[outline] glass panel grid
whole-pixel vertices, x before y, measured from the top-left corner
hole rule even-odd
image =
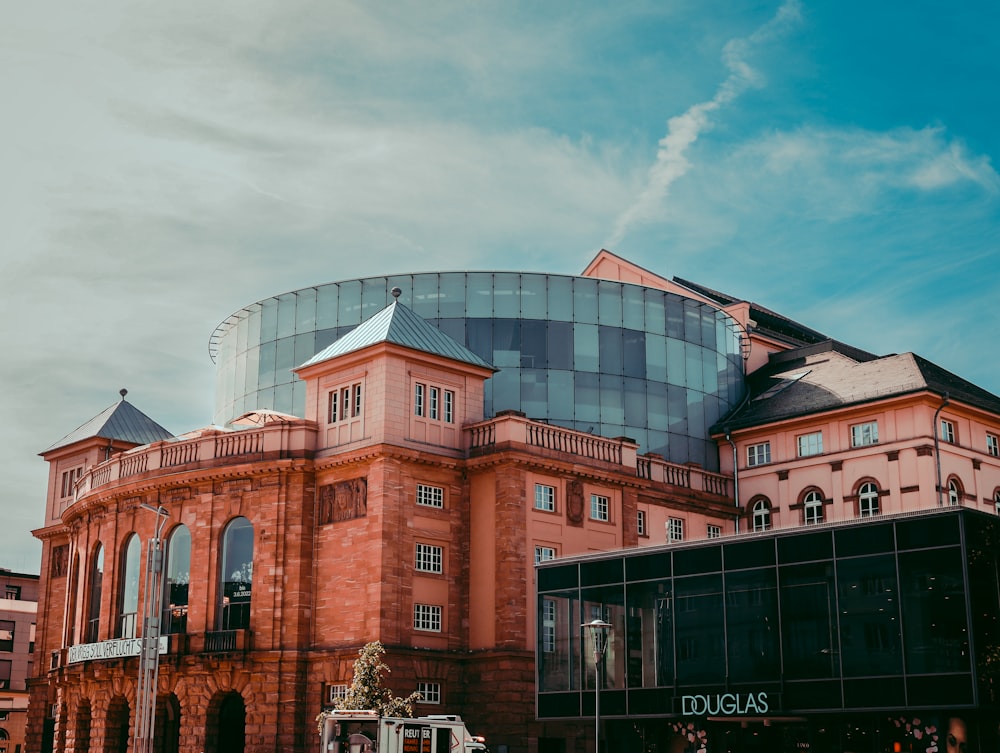
[[[386,304],[388,288],[397,284],[404,292],[400,301],[502,370],[485,385],[484,406],[487,417],[503,409],[523,410],[531,417],[605,436],[630,435],[640,442],[641,451],[659,452],[672,462],[696,462],[711,470],[719,468],[715,446],[700,435],[742,396],[739,345],[729,316],[674,294],[626,283],[531,273],[430,273],[345,281],[312,287],[256,303],[218,332],[216,423],[224,424],[246,410],[265,408],[303,414],[306,394],[290,371]],[[449,413],[447,394],[438,393],[438,420],[455,421]],[[665,408],[664,382],[680,388],[681,398]],[[536,368],[535,390],[522,391],[524,368]],[[420,415],[428,417],[430,397],[425,390]],[[351,414],[359,410],[359,401],[351,395]],[[578,381],[588,374],[594,382]]]

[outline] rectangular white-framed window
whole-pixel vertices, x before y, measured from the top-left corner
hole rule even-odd
[[[550,512],[555,512],[555,487],[549,485],[539,484],[535,484],[535,509]]]
[[[348,684],[332,684],[327,686],[327,705],[336,705],[337,702],[346,698],[348,690]]]
[[[328,423],[332,424],[353,417],[360,417],[362,404],[362,383],[352,385],[335,389],[328,393]]]
[[[720,538],[722,531],[721,526],[713,524],[707,524],[707,539],[713,539]]]
[[[637,536],[644,537],[648,536],[646,525],[646,512],[643,510],[637,510]]]
[[[669,518],[667,522],[667,538],[668,542],[678,542],[684,540],[684,523],[683,519],[675,518]]]
[[[414,629],[422,631],[441,632],[442,626],[442,607],[437,605],[418,604],[414,604]]]
[[[554,599],[543,599],[542,630],[542,648],[544,653],[554,653],[556,648],[556,603]]]
[[[438,574],[443,573],[443,547],[429,544],[417,543],[415,553],[415,569],[418,571]]]
[[[591,494],[591,512],[590,516],[593,520],[605,522],[609,522],[609,514],[610,502],[608,497],[603,495]]]
[[[940,426],[940,439],[943,441],[954,444],[956,441],[956,436],[955,425],[951,420],[941,419]]]
[[[414,415],[422,418],[425,414],[425,396],[426,386],[421,383],[415,383],[414,390]]]
[[[556,552],[555,548],[546,546],[535,546],[535,564],[539,564],[539,563],[552,560],[556,558]]]
[[[444,390],[443,393],[444,401],[443,420],[447,423],[454,423],[454,411],[455,395],[454,391],[448,390]]]
[[[350,387],[345,387],[341,389],[342,404],[341,415],[342,419],[348,418],[351,414],[351,405],[352,391]]]
[[[771,462],[771,454],[770,441],[759,443],[747,446],[747,465],[750,467],[766,464]]]
[[[1000,438],[996,435],[987,433],[986,438],[986,445],[988,454],[995,457],[1000,456]]]
[[[851,447],[859,447],[873,445],[878,443],[878,426],[877,422],[873,421],[850,426],[851,432]]]
[[[0,620],[0,651],[5,652],[14,652],[14,640],[16,624],[14,621]]]
[[[436,508],[443,508],[443,488],[441,487],[423,484],[417,484],[416,491],[416,502],[418,505]]]
[[[440,705],[442,699],[441,684],[437,682],[424,682],[422,681],[417,683],[417,692],[421,695],[420,703],[429,704]]]
[[[822,432],[812,432],[797,437],[798,457],[804,457],[822,454],[823,450],[823,439]]]
[[[440,391],[438,387],[431,386],[429,389],[429,406],[428,417],[433,420],[438,420],[439,414],[439,397]]]

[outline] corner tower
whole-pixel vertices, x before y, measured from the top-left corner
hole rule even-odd
[[[294,370],[306,384],[306,418],[315,421],[320,428],[317,458],[362,446],[386,443],[417,448],[432,445],[439,451],[462,452],[462,424],[483,420],[483,384],[496,370],[490,364],[398,302],[399,288],[395,288],[391,304]]]

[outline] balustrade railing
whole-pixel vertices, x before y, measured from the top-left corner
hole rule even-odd
[[[732,479],[723,475],[706,471],[696,466],[671,463],[655,455],[637,456],[638,444],[629,438],[608,438],[529,420],[519,413],[512,412],[465,428],[467,447],[472,452],[487,451],[500,445],[519,445],[576,456],[580,458],[633,468],[639,478],[725,497],[731,496]],[[290,433],[287,425],[244,431],[207,431],[191,438],[160,442],[120,454],[86,472],[76,487],[76,499],[101,487],[129,477],[162,469],[232,458],[281,457],[290,451],[303,452],[313,448],[314,429],[304,423]]]
[[[571,431],[545,424],[533,423],[527,425],[527,445],[571,453],[589,459],[600,460],[620,464],[622,460],[622,441],[609,439]]]
[[[634,464],[635,474],[639,478],[728,498],[732,496],[732,481],[728,476],[704,470],[697,466],[672,463],[656,455],[637,456],[637,443],[627,438],[606,438],[530,420],[517,412],[498,415],[495,419],[466,427],[468,447],[473,451],[483,451],[506,443],[517,444],[575,455],[587,459],[627,466]]]
[[[148,453],[140,453],[132,455],[126,455],[121,458],[119,466],[119,478],[123,478],[148,471]]]
[[[161,467],[170,467],[199,461],[199,449],[202,443],[196,442],[182,442],[170,445],[166,445],[162,448],[161,457]]]
[[[271,457],[284,457],[291,453],[309,452],[313,447],[313,428],[303,422],[302,426],[289,430],[287,423],[254,430],[230,431],[210,430],[188,438],[163,441],[121,453],[102,463],[89,469],[80,479],[75,489],[75,500],[99,488],[134,476],[166,468],[174,468],[190,464],[205,463],[224,458],[263,458],[266,452]]]
[[[237,639],[239,631],[235,630],[227,630],[221,631],[206,632],[204,650],[207,653],[231,652],[238,649]]]
[[[229,434],[223,434],[215,436],[215,458],[232,457],[240,455],[258,453],[263,450],[263,431],[248,431]]]

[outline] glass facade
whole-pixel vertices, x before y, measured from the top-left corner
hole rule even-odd
[[[539,719],[593,717],[595,666],[581,624],[600,614],[614,626],[601,676],[601,714],[609,718],[778,717],[883,712],[880,718],[954,713],[995,715],[997,674],[1000,669],[1000,578],[1000,522],[993,516],[966,510],[947,509],[871,522],[806,527],[776,534],[746,536],[540,564],[537,568],[538,598],[537,705]]]
[[[290,371],[389,304],[393,287],[401,288],[400,302],[501,370],[486,383],[485,408],[487,418],[502,410],[518,410],[535,419],[608,437],[627,436],[638,441],[642,452],[655,452],[676,463],[695,462],[712,471],[718,468],[718,455],[707,429],[741,399],[744,390],[738,326],[732,318],[712,306],[661,290],[592,278],[526,273],[471,272],[414,274],[345,281],[291,292],[255,303],[232,315],[215,332],[209,346],[217,367],[216,423],[223,424],[252,409],[271,409],[302,416],[304,408],[304,384]]]

